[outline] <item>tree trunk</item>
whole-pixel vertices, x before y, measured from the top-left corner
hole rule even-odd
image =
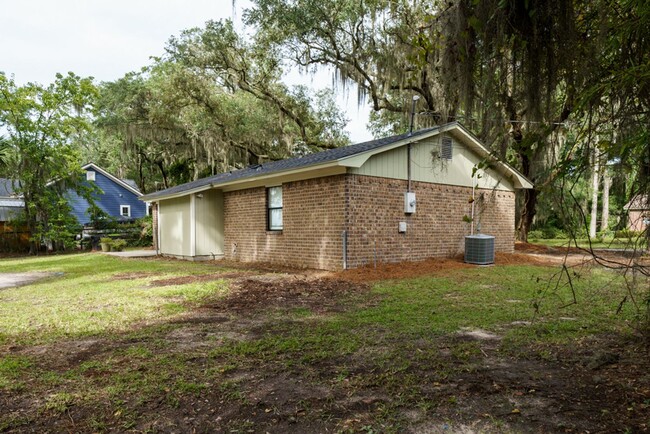
[[[524,199],[519,216],[518,237],[520,241],[527,242],[527,235],[533,223],[536,212],[536,207],[538,191],[535,187],[532,189],[527,189],[523,190]],[[530,148],[526,149],[522,149],[521,144],[523,141],[523,135],[518,126],[512,132],[513,139],[517,145],[516,148],[519,155],[522,167],[522,174],[531,180],[532,166],[531,168]]]
[[[520,219],[518,231],[519,233],[519,240],[523,242],[527,242],[527,235],[532,225],[536,210],[537,195],[538,191],[535,189],[526,189],[524,192],[524,202],[520,214]]]
[[[611,176],[607,167],[605,165],[603,176],[602,206],[601,227],[601,231],[607,231],[609,224],[609,192],[611,185]]]
[[[593,160],[592,183],[592,194],[591,215],[589,231],[589,238],[596,238],[597,224],[598,200],[599,186],[599,159],[597,154],[597,150],[598,149],[594,148]]]

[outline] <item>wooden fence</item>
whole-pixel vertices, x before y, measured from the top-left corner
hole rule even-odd
[[[17,227],[5,222],[0,222],[0,252],[17,252],[29,250],[29,245],[30,231],[25,227]]]

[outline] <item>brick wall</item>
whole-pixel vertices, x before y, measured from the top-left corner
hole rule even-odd
[[[283,184],[283,232],[266,232],[266,189],[262,187],[224,193],[224,252],[226,258],[244,261],[272,262],[286,265],[324,269],[338,269],[342,267],[342,234],[344,222],[345,188],[345,175],[339,175],[294,182]]]
[[[471,188],[414,182],[413,186],[417,199],[417,212],[410,216],[403,213],[406,181],[357,175],[339,175],[283,184],[283,231],[279,233],[266,231],[266,189],[262,187],[224,193],[225,243],[225,258],[246,261],[270,262],[293,266],[327,269],[342,269],[342,231],[347,229],[348,255],[348,266],[352,268],[368,264],[453,256],[464,252],[464,236],[469,234],[469,224],[463,221],[463,215],[470,215]],[[476,190],[476,206],[482,233],[496,236],[495,248],[499,251],[512,252],[514,248],[514,192]],[[398,233],[398,225],[401,220],[408,223],[407,233]]]
[[[402,180],[355,175],[347,175],[348,202],[347,226],[348,232],[348,266],[352,268],[368,264],[409,260],[420,260],[430,257],[450,257],[464,252],[464,236],[470,233],[469,223],[463,222],[463,216],[471,214],[471,188],[416,182],[412,182],[412,189],[416,193],[417,211],[411,215],[404,214],[404,194],[408,183]],[[477,190],[476,197],[484,197],[475,202],[476,208],[482,210],[480,220],[481,232],[496,236],[495,245],[497,251],[513,252],[514,246],[514,193],[488,190]],[[407,222],[407,233],[398,233],[398,225],[400,221]]]

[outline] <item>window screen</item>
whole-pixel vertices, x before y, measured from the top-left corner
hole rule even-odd
[[[271,231],[279,231],[283,229],[282,212],[282,186],[278,187],[272,187],[267,189],[267,229]]]

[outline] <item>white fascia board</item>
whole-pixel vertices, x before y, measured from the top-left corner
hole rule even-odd
[[[497,163],[495,169],[510,179],[514,186],[519,189],[530,189],[534,188],[533,183],[512,166],[493,155],[491,151],[483,145],[479,139],[462,125],[456,122],[454,122],[444,126],[440,129],[440,133],[449,132],[461,140],[473,151],[483,158],[488,158],[491,163]]]
[[[494,156],[478,139],[461,125],[456,123],[454,123],[442,129],[442,133],[449,131],[453,134],[460,137],[469,147],[480,156],[490,159],[492,163],[497,163],[497,170],[501,172],[512,180],[514,187],[520,189],[530,189],[534,188],[533,183],[517,170],[510,165]]]
[[[98,166],[93,163],[89,163],[81,167],[84,170],[91,168],[105,176],[113,181],[119,185],[125,188],[133,193],[139,197],[143,195],[141,192],[135,189],[128,184]]]
[[[154,198],[146,198],[147,194],[145,197],[139,197],[138,199],[145,202],[157,203],[163,200],[167,200],[181,197],[190,195],[191,194],[199,193],[213,188],[216,186],[213,184],[207,184],[202,186],[180,192],[174,193],[167,195],[161,196]]]

